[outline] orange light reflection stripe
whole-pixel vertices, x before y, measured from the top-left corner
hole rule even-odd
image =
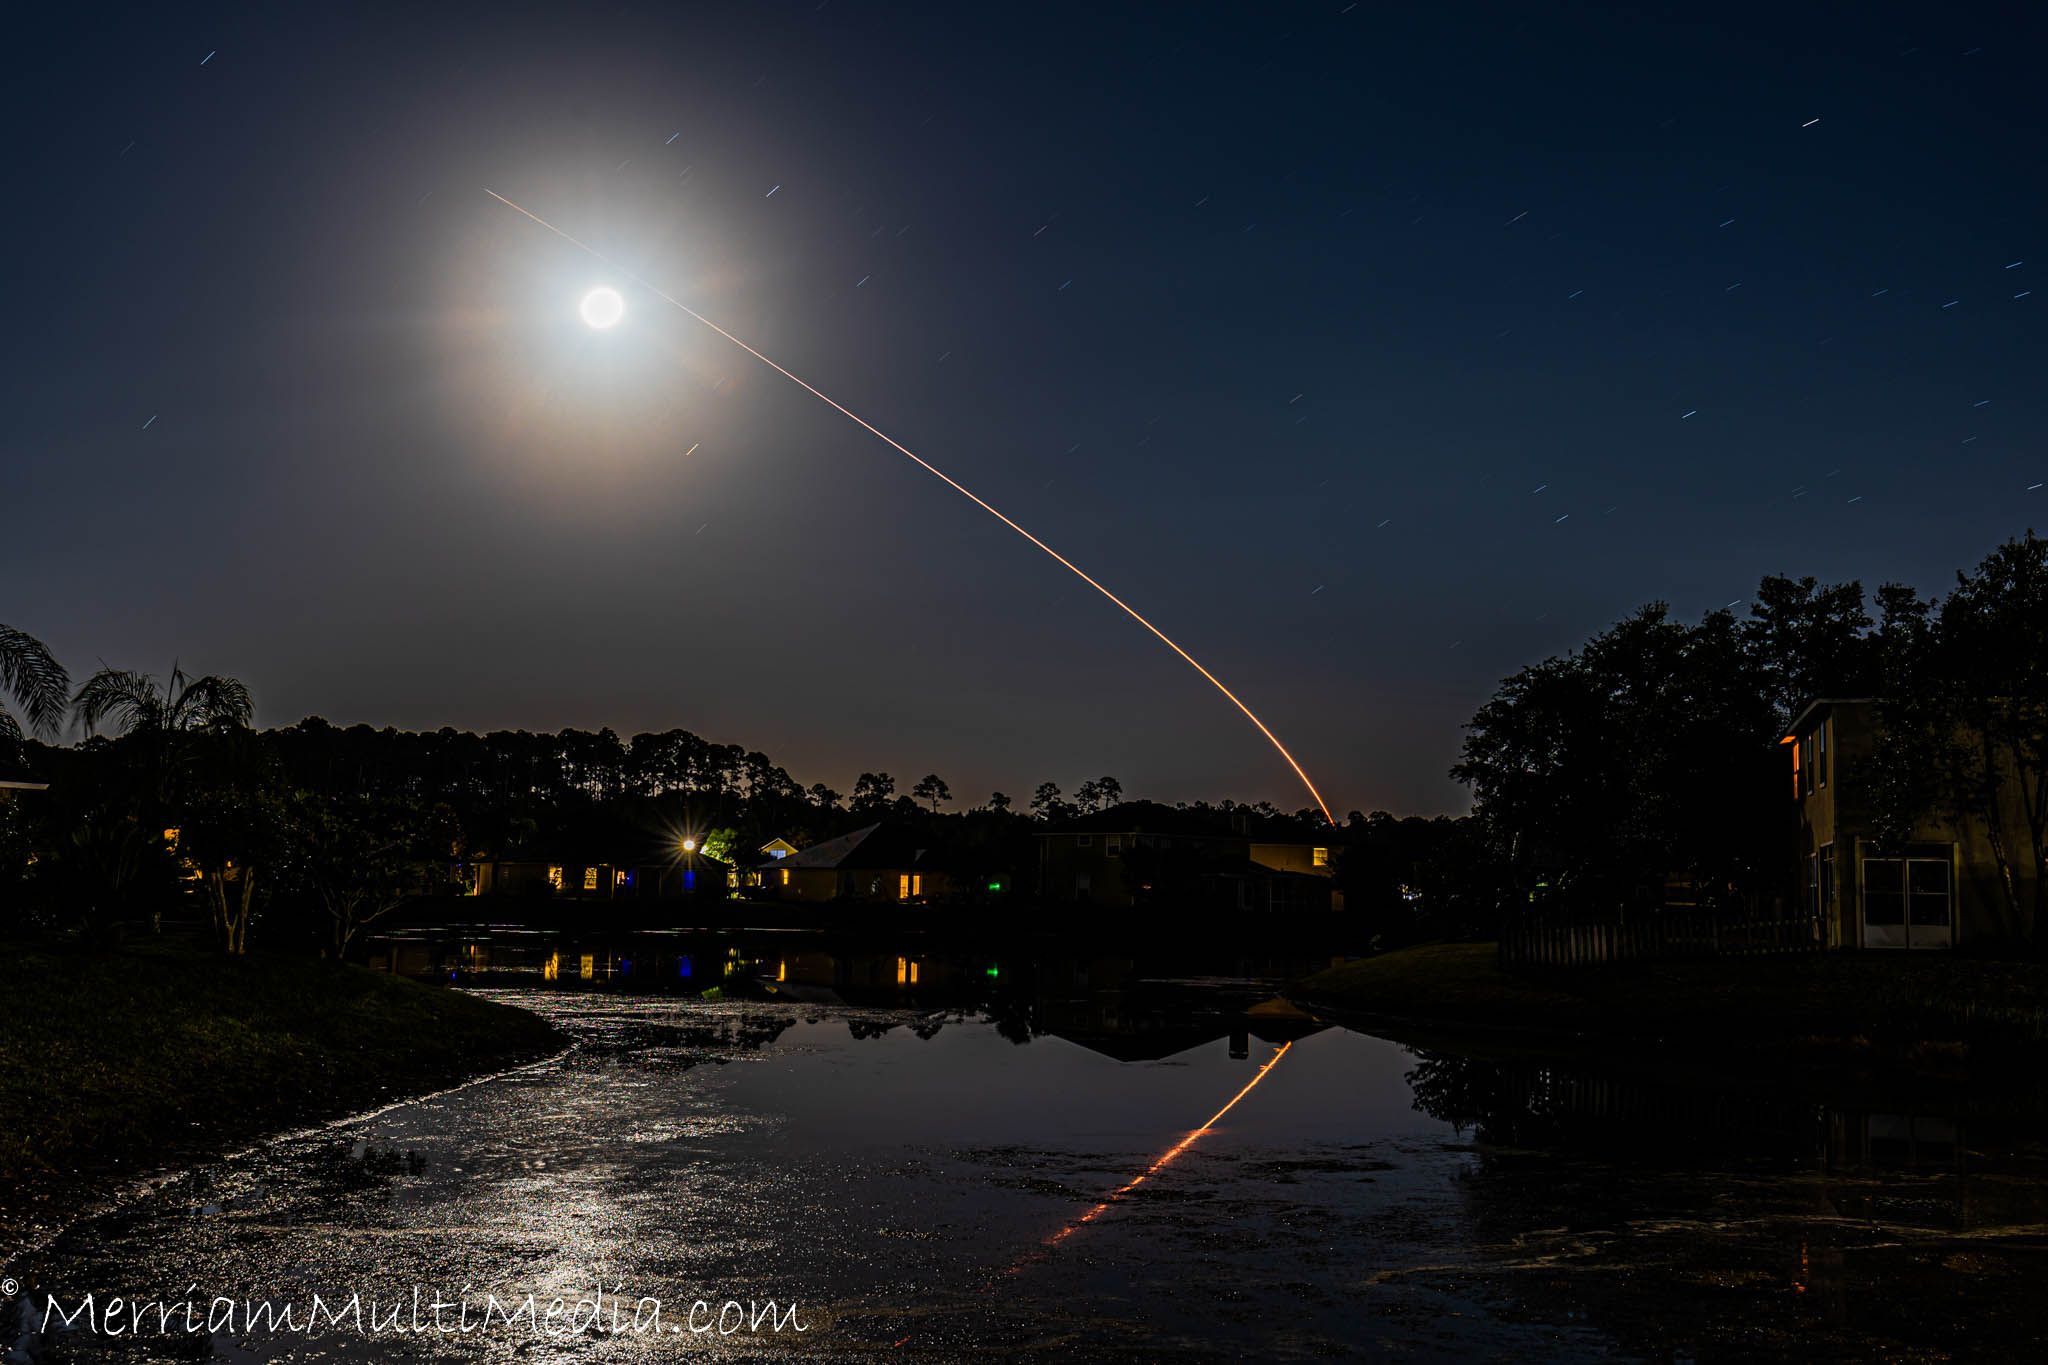
[[[1113,1191],[1092,1208],[1045,1239],[1041,1249],[1022,1258],[1009,1269],[1009,1274],[1016,1274],[1059,1245],[1082,1227],[1094,1221],[1125,1196],[1169,1165],[1209,1131],[1259,1084],[1293,1045],[1291,1041],[1281,1045],[1244,1087],[1199,1127],[1189,1132],[1152,1162],[1144,1171]]]

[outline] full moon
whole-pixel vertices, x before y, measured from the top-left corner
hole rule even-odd
[[[622,319],[624,312],[624,302],[622,296],[615,290],[608,287],[598,287],[584,295],[579,306],[581,318],[590,328],[602,330],[614,326]]]

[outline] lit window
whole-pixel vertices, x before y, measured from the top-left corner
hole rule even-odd
[[[583,882],[583,888],[587,891],[593,891],[598,888],[599,876],[599,869],[595,867],[585,868]]]
[[[917,984],[919,979],[919,964],[914,960],[909,963],[909,980],[910,984]]]
[[[911,887],[910,885],[911,894],[913,898],[921,897],[922,893],[921,882],[921,874],[913,874],[910,879]]]
[[[907,984],[909,977],[909,964],[906,958],[898,957],[896,967],[896,978],[899,985]]]
[[[790,871],[786,867],[780,870],[780,881],[781,885],[786,886],[790,884]]]
[[[908,874],[899,874],[899,899],[908,900],[912,895],[912,877]]]
[[[1312,851],[1312,862],[1315,867],[1327,867],[1329,863],[1329,849],[1325,847],[1315,847]]]
[[[580,957],[580,977],[585,980],[592,980],[595,976],[595,955],[585,954]]]
[[[564,888],[564,871],[562,867],[550,865],[547,870],[547,880],[550,887],[558,892]]]
[[[622,869],[616,871],[614,885],[621,887],[626,886],[630,884],[630,872]]]
[[[1800,746],[1794,741],[1791,745],[1792,763],[1792,780],[1793,794],[1796,800],[1803,794],[1802,779],[1802,769],[1800,759]]]

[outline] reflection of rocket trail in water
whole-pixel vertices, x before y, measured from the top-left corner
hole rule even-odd
[[[1043,1257],[1084,1226],[1093,1222],[1124,1197],[1176,1160],[1202,1136],[1209,1131],[1259,1084],[1293,1045],[1290,1041],[1281,1045],[1244,1087],[1199,1127],[1189,1132],[1152,1162],[1146,1169],[1110,1193],[1094,1206],[1047,1238],[1039,1249],[1025,1256],[1011,1266],[1008,1273],[1017,1274]]]
[[[621,273],[623,277],[686,314],[819,399],[960,493],[1062,565],[1131,617],[1198,672],[1246,716],[1278,752],[1303,783],[1327,820],[1334,824],[1334,816],[1302,766],[1259,717],[1220,680],[1175,641],[1094,578],[970,490],[855,413],[725,329],[672,296],[621,267],[604,254],[501,195],[486,189],[487,194]]]

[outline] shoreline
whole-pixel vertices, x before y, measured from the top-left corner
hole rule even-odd
[[[2036,1062],[2048,1055],[2048,966],[1972,959],[1841,954],[1622,963],[1574,968],[1503,971],[1492,944],[1439,944],[1402,949],[1323,970],[1289,986],[1285,998],[1320,1018],[1421,1049],[1551,1061],[1666,1080],[1689,1078],[1771,1088],[1792,1084],[1835,1096],[1952,1097],[1967,1088],[2016,1096],[2014,1059]]]
[[[0,1147],[0,1259],[17,1257],[77,1219],[233,1152],[478,1082],[556,1055],[566,1041],[552,1023],[514,1006],[337,964],[290,957],[227,958],[171,940],[105,951],[28,946],[16,955],[21,988],[0,1027],[0,1103],[11,1117]]]

